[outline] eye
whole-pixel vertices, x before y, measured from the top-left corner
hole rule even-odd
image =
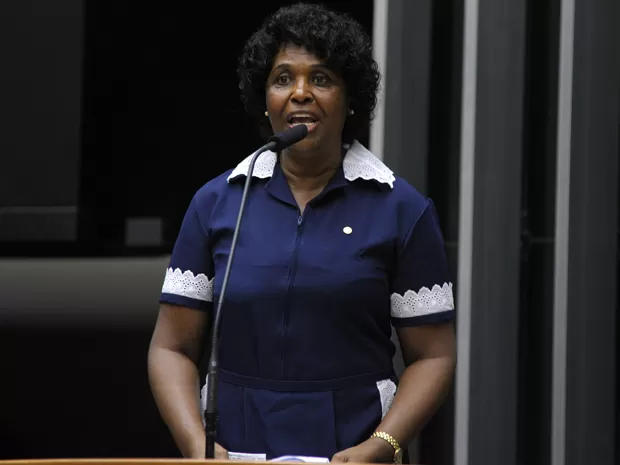
[[[275,80],[276,85],[285,85],[289,84],[291,80],[290,78],[291,77],[286,74],[282,74],[278,76],[277,76]]]
[[[330,81],[329,77],[324,74],[318,74],[314,76],[313,76],[312,80],[313,84],[320,86],[328,85]]]

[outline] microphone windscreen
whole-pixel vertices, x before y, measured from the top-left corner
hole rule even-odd
[[[308,127],[304,124],[299,124],[287,130],[274,135],[269,138],[268,142],[275,142],[276,144],[274,151],[278,152],[304,139],[308,132]]]

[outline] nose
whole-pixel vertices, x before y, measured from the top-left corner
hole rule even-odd
[[[308,84],[307,80],[302,78],[302,79],[297,80],[292,97],[293,101],[300,104],[309,103],[313,102],[313,97]]]

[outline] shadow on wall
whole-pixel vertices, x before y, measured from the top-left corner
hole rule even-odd
[[[146,353],[150,336],[150,328],[98,328],[61,326],[51,331],[45,327],[24,325],[19,327],[3,327],[0,331],[0,351],[4,354],[3,375],[2,415],[0,430],[0,458],[109,457],[177,457],[179,454],[155,407],[148,384],[146,368]]]
[[[150,391],[147,372],[147,351],[158,308],[157,300],[168,257],[157,259],[131,260],[0,260],[0,281],[3,285],[0,313],[1,392],[0,397],[0,459],[107,457],[180,457],[179,452],[159,414]]]

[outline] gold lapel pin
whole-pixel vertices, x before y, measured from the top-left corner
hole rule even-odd
[[[352,228],[348,226],[344,227],[343,230],[344,234],[350,235],[352,232]]]

